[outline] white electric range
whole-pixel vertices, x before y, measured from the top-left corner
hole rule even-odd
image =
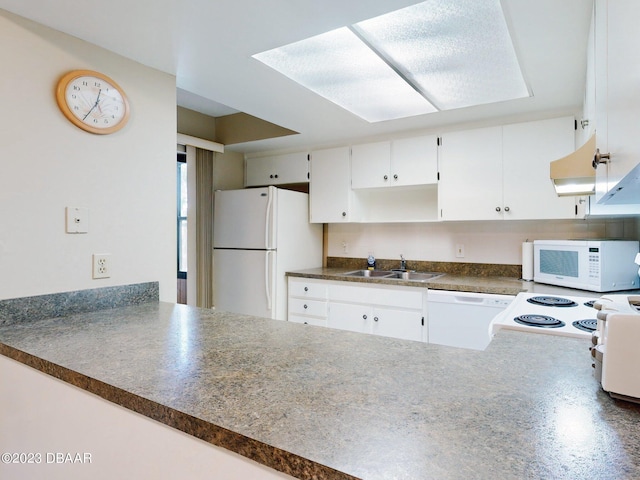
[[[590,339],[597,326],[597,310],[592,306],[599,296],[587,297],[556,295],[523,292],[518,294],[509,306],[494,318],[490,326],[490,335],[494,335],[499,329],[517,330],[544,334],[559,335],[581,338]]]

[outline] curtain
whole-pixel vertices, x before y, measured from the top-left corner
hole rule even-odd
[[[197,279],[197,306],[205,308],[213,308],[213,272],[212,268],[213,252],[213,206],[214,190],[213,185],[214,177],[214,152],[207,150],[196,148],[196,239]]]

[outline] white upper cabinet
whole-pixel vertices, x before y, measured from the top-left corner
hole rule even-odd
[[[565,117],[555,119],[462,131],[444,134],[442,138],[440,165],[439,204],[442,220],[477,220],[573,218],[577,216],[575,197],[557,197],[548,174],[550,162],[574,152],[574,117]]]
[[[305,183],[309,182],[309,161],[307,152],[300,152],[287,154],[245,159],[245,187]]]
[[[315,223],[340,223],[356,221],[355,202],[351,188],[350,175],[350,161],[349,146],[329,149],[316,150],[311,153],[309,196],[310,200],[310,222]]]
[[[546,120],[507,125],[503,126],[503,190],[504,218],[531,219],[560,219],[575,218],[577,214],[575,197],[558,197],[550,179],[550,162],[570,154],[575,150],[575,120],[573,116]]]
[[[502,126],[444,133],[440,150],[440,181],[438,189],[441,220],[482,220],[501,219],[503,206],[502,181]]]
[[[391,143],[387,141],[380,142],[356,145],[352,146],[351,151],[352,158],[351,173],[351,185],[353,189],[364,188],[384,187],[389,185],[389,175],[391,156]]]
[[[431,135],[357,145],[352,146],[352,189],[427,185],[437,183],[437,136]]]
[[[640,162],[640,122],[638,118],[640,114],[640,52],[640,32],[638,28],[640,21],[640,3],[636,0],[595,0],[593,62],[588,73],[588,81],[595,81],[595,128],[597,137],[597,147],[603,153],[610,153],[611,157],[609,163],[600,165],[596,171],[596,200],[600,200],[609,191]]]

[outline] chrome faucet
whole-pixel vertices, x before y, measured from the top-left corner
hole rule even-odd
[[[401,261],[400,268],[402,271],[406,270],[406,261],[403,255],[404,254],[400,254]]]

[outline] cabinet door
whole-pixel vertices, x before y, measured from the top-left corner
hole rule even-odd
[[[288,154],[246,159],[246,177],[245,186],[258,186],[303,183],[308,182],[308,173],[309,169],[307,152],[300,152]]]
[[[503,171],[504,219],[552,219],[575,218],[577,213],[575,197],[558,197],[549,176],[550,162],[570,154],[575,150],[575,117],[563,117],[554,119],[506,125],[503,128]]]
[[[329,313],[327,323],[327,327],[363,333],[370,333],[371,316],[370,307],[362,305],[358,305],[343,303],[331,302],[329,305]]]
[[[490,127],[479,129],[447,133],[443,135],[440,150],[440,179],[438,188],[441,220],[489,220],[502,219],[503,200],[502,195],[502,127]]]
[[[391,150],[390,185],[399,186],[420,185],[433,184],[437,183],[437,173],[438,169],[437,158],[438,148],[436,135],[393,140]]]
[[[638,164],[640,157],[640,123],[638,119],[640,112],[640,86],[638,82],[640,75],[640,51],[637,47],[640,41],[640,33],[637,26],[640,21],[640,2],[634,0],[596,1],[596,90],[597,126],[597,146],[602,153],[610,153],[612,161],[597,168],[597,177],[596,200],[600,200],[602,196],[613,188],[628,173]]]
[[[351,170],[351,186],[355,189],[364,188],[383,187],[391,184],[389,173],[391,154],[391,142],[377,142],[368,144],[354,145],[351,150],[351,161],[352,165]]]
[[[416,312],[406,311],[384,308],[374,308],[372,312],[372,333],[378,335],[408,340],[422,341],[423,323],[423,316],[421,312]]]
[[[349,146],[330,149],[313,151],[311,155],[309,196],[310,200],[310,222],[315,223],[337,223],[355,220],[352,210],[352,206],[350,174],[350,165]]]

